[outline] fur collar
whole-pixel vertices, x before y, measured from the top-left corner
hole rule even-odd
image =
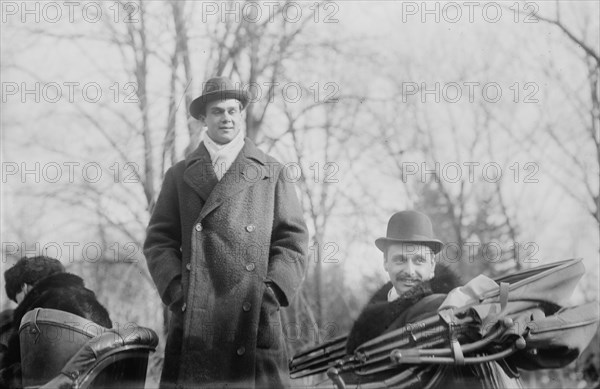
[[[83,279],[74,274],[68,273],[56,273],[45,278],[36,283],[32,289],[28,292],[22,302],[17,307],[14,312],[15,321],[17,328],[20,324],[20,320],[30,308],[32,304],[48,291],[54,289],[68,289],[73,288],[78,289],[85,288]]]
[[[361,344],[384,333],[395,320],[409,308],[424,298],[433,294],[447,294],[450,290],[462,285],[462,283],[459,276],[446,266],[441,265],[437,265],[435,271],[434,277],[430,280],[419,284],[403,294],[393,302],[388,302],[387,298],[389,290],[393,287],[391,282],[387,283],[377,291],[363,310],[356,321],[349,335],[346,347],[347,352],[351,353]]]

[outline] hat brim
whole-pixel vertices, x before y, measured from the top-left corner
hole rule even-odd
[[[422,240],[418,239],[412,239],[408,240],[404,239],[396,239],[383,237],[376,239],[375,244],[379,250],[385,253],[388,246],[393,243],[406,243],[419,244],[424,245],[431,248],[434,253],[435,254],[439,253],[443,247],[443,243],[438,240],[426,239]]]
[[[205,112],[206,104],[213,101],[220,100],[234,99],[239,100],[242,105],[242,109],[245,109],[249,101],[249,96],[246,91],[238,90],[220,90],[205,94],[192,101],[189,108],[191,116],[199,120],[201,116],[205,116]]]

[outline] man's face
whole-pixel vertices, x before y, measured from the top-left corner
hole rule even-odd
[[[206,105],[206,116],[200,118],[207,127],[208,136],[217,144],[226,144],[232,141],[238,134],[241,128],[241,112],[240,101],[233,99],[229,99],[210,102]]]
[[[420,244],[404,243],[393,243],[388,246],[384,262],[384,268],[388,274],[391,281],[399,296],[421,282],[429,280],[434,276],[435,263],[433,251],[428,247]]]

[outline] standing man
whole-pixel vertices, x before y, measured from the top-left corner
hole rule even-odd
[[[288,364],[279,309],[287,306],[298,289],[305,271],[308,234],[294,186],[286,180],[286,173],[281,164],[258,149],[242,132],[242,111],[250,101],[247,92],[235,88],[229,78],[217,77],[207,81],[200,96],[190,106],[190,114],[206,126],[203,140],[194,152],[166,172],[162,188],[148,226],[144,250],[150,272],[162,299],[172,312],[167,339],[161,387],[280,387],[289,385]]]

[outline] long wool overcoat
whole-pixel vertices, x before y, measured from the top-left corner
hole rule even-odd
[[[291,176],[281,164],[258,149],[250,140],[246,139],[243,148],[230,168],[219,182],[216,178],[209,155],[203,143],[183,161],[176,164],[166,172],[162,188],[149,223],[144,250],[150,272],[164,303],[174,309],[169,326],[161,386],[196,387],[202,386],[265,387],[287,386],[289,378],[279,307],[288,304],[299,286],[305,271],[308,234]],[[274,284],[275,293],[266,284]]]

